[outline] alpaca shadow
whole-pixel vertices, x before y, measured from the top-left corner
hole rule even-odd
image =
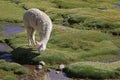
[[[35,49],[28,47],[30,48],[21,47],[17,47],[17,48],[13,46],[13,45],[9,39],[4,39],[5,43],[10,47],[13,49],[10,53],[12,54],[12,57],[13,61],[21,64],[35,64],[37,63],[33,61],[33,58],[39,55],[40,55],[37,50],[33,50]]]
[[[35,64],[35,61],[34,63],[33,58],[39,55],[36,51],[31,48],[25,48],[20,47],[16,48],[11,52],[13,61],[14,61],[21,64]]]

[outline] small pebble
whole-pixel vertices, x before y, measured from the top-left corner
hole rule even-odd
[[[42,65],[38,65],[38,69],[42,69]]]
[[[40,61],[39,64],[42,64],[40,65],[45,66],[45,62],[44,61]]]
[[[48,72],[50,72],[52,70],[48,68],[47,71]]]
[[[59,64],[59,69],[62,70],[66,67],[64,66],[66,65],[62,64],[60,66]]]
[[[59,74],[60,72],[61,71],[56,71],[56,74]]]

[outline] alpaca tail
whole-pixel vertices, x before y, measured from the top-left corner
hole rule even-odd
[[[28,7],[27,9],[25,5],[22,6],[22,7],[24,11],[27,11],[28,9]]]

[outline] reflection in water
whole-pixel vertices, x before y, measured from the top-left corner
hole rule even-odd
[[[56,70],[52,70],[48,73],[50,80],[68,80],[68,78],[65,73],[62,73],[62,72],[58,74],[57,75]]]

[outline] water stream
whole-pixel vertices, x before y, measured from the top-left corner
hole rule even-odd
[[[24,29],[20,26],[13,24],[8,24],[0,23],[0,26],[2,26],[2,32],[1,30],[2,34],[0,35],[1,37],[8,36],[12,36],[14,34],[19,33],[24,31]],[[13,49],[8,45],[6,44],[1,41],[0,44],[0,50],[1,54],[0,55],[0,59],[3,59],[9,62],[12,62],[13,61],[11,57],[12,57],[12,54],[8,52],[8,51]],[[8,39],[5,39],[5,43],[7,40]]]
[[[2,51],[7,51],[11,48],[5,44],[1,43],[0,44],[0,51],[4,52]]]
[[[3,27],[3,31],[2,32],[3,36],[10,35],[18,33],[25,31],[24,30],[21,26],[17,25],[8,24],[4,24]]]
[[[48,77],[50,77],[50,80],[68,80],[68,78],[65,73],[61,72],[58,74],[57,75],[56,70],[52,69],[51,70],[48,74]]]
[[[0,55],[0,59],[2,59],[8,62],[13,62],[12,57],[11,59],[12,56],[13,55],[7,52],[4,52],[4,54]]]
[[[120,4],[116,3],[115,5],[114,3],[115,8],[120,8]]]

